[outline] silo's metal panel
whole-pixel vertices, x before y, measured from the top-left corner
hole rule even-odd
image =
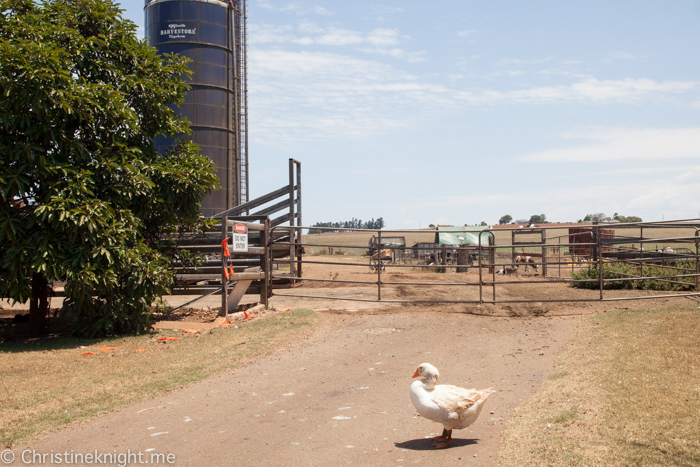
[[[241,200],[237,199],[236,188],[241,173],[236,168],[236,111],[235,107],[237,94],[233,72],[237,69],[234,54],[236,37],[234,33],[238,0],[229,4],[215,0],[194,1],[190,0],[147,0],[145,9],[146,33],[150,45],[156,47],[160,53],[175,53],[188,57],[191,61],[189,65],[194,74],[188,82],[191,87],[184,102],[179,107],[178,112],[189,119],[192,132],[191,140],[199,145],[201,153],[210,157],[216,165],[222,188],[203,199],[201,212],[205,216],[210,216],[240,204]],[[160,137],[154,141],[159,151],[172,144],[172,139]]]

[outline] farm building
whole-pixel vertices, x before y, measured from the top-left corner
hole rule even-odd
[[[432,259],[434,262],[436,250],[442,251],[446,250],[447,262],[457,262],[458,252],[453,248],[451,249],[446,247],[479,246],[479,232],[483,230],[483,227],[469,227],[441,226],[437,227],[434,243],[423,242],[415,243],[412,248],[413,250],[413,257],[420,260],[428,260]],[[490,234],[486,232],[481,234],[481,245],[489,245]]]

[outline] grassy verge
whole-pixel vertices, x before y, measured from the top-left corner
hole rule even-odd
[[[281,338],[287,333],[312,324],[317,317],[311,310],[293,310],[292,312],[275,314],[234,326],[216,328],[200,335],[169,331],[146,335],[97,340],[62,338],[22,344],[7,343],[0,346],[0,445],[10,446],[25,442],[42,433],[113,410],[238,366],[247,360],[268,354],[274,349],[274,340]],[[157,337],[176,336],[178,340],[158,341]],[[116,346],[113,350],[101,351],[97,349]],[[81,356],[87,352],[95,352],[95,355]],[[143,348],[146,352],[134,352]]]
[[[694,307],[647,311],[618,311],[592,317],[568,348],[558,359],[557,368],[532,397],[516,411],[506,427],[498,461],[499,466],[545,465],[598,466],[644,465],[689,466],[700,465],[700,311]]]

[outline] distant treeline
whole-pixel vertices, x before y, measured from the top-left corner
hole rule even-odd
[[[383,218],[381,217],[376,220],[373,217],[371,220],[364,222],[362,220],[353,218],[352,220],[343,222],[318,222],[311,227],[325,227],[339,229],[335,230],[309,229],[309,234],[313,234],[327,232],[335,232],[353,229],[363,229],[380,230],[385,226]]]
[[[642,222],[644,221],[638,216],[625,216],[615,213],[612,218],[607,216],[603,213],[596,213],[594,214],[587,214],[584,218],[579,220],[578,223],[592,221],[605,222],[616,221],[625,223]]]

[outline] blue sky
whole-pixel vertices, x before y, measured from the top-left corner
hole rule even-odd
[[[584,2],[536,1],[393,1],[371,2],[248,0],[249,42],[250,170],[252,198],[285,185],[288,157],[302,161],[304,223],[383,217],[391,229],[426,227],[429,223],[472,224],[484,221],[495,224],[504,213],[518,219],[544,213],[550,221],[575,221],[589,213],[636,215],[648,220],[700,218],[700,1],[588,1]],[[126,17],[143,27],[143,1],[122,2]]]

